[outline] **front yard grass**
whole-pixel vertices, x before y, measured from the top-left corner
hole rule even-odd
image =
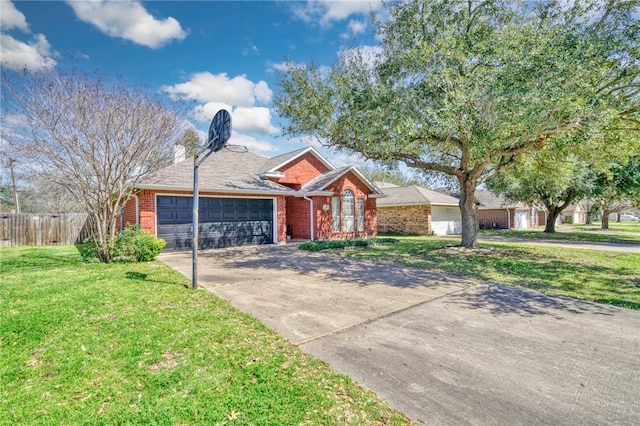
[[[394,244],[383,244],[365,248],[360,247],[334,251],[347,256],[377,259],[381,261],[461,276],[487,282],[531,289],[547,293],[640,310],[640,254],[635,254],[591,250],[536,246],[503,242],[482,242],[479,251],[450,246],[455,243],[449,238],[392,236],[399,241]]]
[[[640,244],[640,224],[627,224],[623,223],[611,226],[609,231],[600,229],[599,225],[563,225],[558,227],[556,233],[546,233],[542,232],[544,228],[540,227],[536,229],[516,230],[479,230],[479,237],[486,236],[499,236],[554,240],[564,240],[601,243]]]
[[[611,220],[609,222],[609,230],[601,230],[601,222],[597,221],[590,225],[581,224],[565,225],[568,227],[572,227],[578,230],[583,231],[588,231],[596,233],[619,232],[632,233],[636,233],[640,240],[640,222],[634,221],[626,221],[618,222]]]
[[[264,425],[320,424],[408,424],[409,420],[346,377],[333,372],[328,365],[304,353],[255,319],[242,313],[211,293],[189,290],[190,280],[157,261],[143,264],[115,264],[85,263],[75,247],[49,247],[45,248],[1,248],[0,254],[0,424],[24,425],[75,424],[215,424]]]

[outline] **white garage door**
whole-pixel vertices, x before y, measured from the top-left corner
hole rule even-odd
[[[461,234],[461,219],[460,210],[458,207],[440,206],[431,206],[431,219],[432,229],[435,235],[442,235]]]
[[[529,227],[529,215],[528,211],[516,211],[516,229],[528,229]]]

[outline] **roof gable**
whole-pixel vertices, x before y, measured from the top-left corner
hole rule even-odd
[[[263,172],[266,173],[279,171],[288,164],[303,156],[308,153],[312,154],[312,155],[330,170],[336,169],[333,165],[316,150],[312,147],[307,147],[271,158],[265,163]]]
[[[326,188],[336,181],[350,172],[352,172],[371,192],[371,196],[384,196],[384,194],[370,181],[358,170],[355,166],[351,165],[328,171],[318,176],[303,186],[300,191],[306,193],[310,193],[326,191]]]

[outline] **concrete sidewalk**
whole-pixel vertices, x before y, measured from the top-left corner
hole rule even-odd
[[[640,312],[621,309],[496,285],[476,284],[466,280],[420,270],[320,253],[308,253],[291,246],[261,246],[208,251],[199,255],[199,283],[244,311],[258,318],[309,353],[327,362],[337,371],[350,376],[417,422],[441,424],[640,424]],[[159,259],[191,277],[191,258],[189,253],[162,254]]]

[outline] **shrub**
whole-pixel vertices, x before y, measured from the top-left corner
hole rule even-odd
[[[114,258],[121,258],[141,262],[152,261],[162,250],[166,244],[165,240],[155,237],[142,229],[139,224],[128,224],[124,230],[115,238],[113,246],[113,252]]]
[[[308,241],[300,244],[299,248],[304,250],[313,251],[318,251],[330,249],[343,249],[349,247],[367,247],[378,244],[390,244],[397,243],[398,239],[388,238],[371,238],[367,239],[336,240],[324,240]]]

